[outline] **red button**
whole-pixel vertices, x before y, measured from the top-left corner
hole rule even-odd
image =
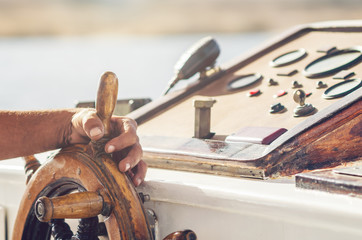
[[[259,95],[261,93],[260,89],[255,89],[250,91],[249,90],[248,96],[250,97]]]
[[[275,98],[283,96],[287,94],[288,93],[284,90],[279,90],[276,95],[274,95]]]

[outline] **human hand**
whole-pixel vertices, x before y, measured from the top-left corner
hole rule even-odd
[[[111,118],[111,131],[116,136],[106,143],[105,150],[108,153],[113,153],[113,157],[116,162],[119,162],[118,166],[120,171],[128,173],[136,187],[139,186],[143,181],[145,177],[147,169],[147,164],[143,161],[141,159],[143,153],[137,134],[136,135],[137,124],[134,120],[127,117],[113,116]],[[104,127],[101,121],[97,115],[95,109],[83,109],[74,115],[72,119],[72,131],[68,142],[72,144],[81,143],[86,143],[91,140],[96,141],[100,139],[104,136]]]

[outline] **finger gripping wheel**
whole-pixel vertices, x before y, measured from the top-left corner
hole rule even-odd
[[[86,145],[74,145],[63,149],[51,160],[42,165],[33,175],[28,184],[20,205],[13,232],[13,240],[37,240],[50,239],[51,233],[55,239],[62,239],[55,236],[72,236],[72,232],[63,219],[74,218],[80,218],[78,230],[73,239],[82,239],[81,234],[95,234],[94,239],[98,233],[94,230],[98,223],[98,218],[104,218],[108,239],[112,240],[119,239],[153,239],[145,216],[145,212],[133,185],[126,175],[120,172],[109,154],[104,153],[104,147],[95,148],[93,143]],[[116,75],[111,72],[107,72],[102,75],[99,87],[96,107],[97,113],[104,125],[105,133],[105,138],[110,138],[111,126],[110,120],[117,100],[118,82]]]

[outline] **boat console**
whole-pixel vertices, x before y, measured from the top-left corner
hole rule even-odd
[[[322,23],[298,27],[279,38],[266,44],[262,47],[225,65],[214,64],[218,47],[216,41],[211,38],[202,39],[183,55],[177,65],[184,61],[187,67],[187,58],[197,66],[195,58],[200,55],[200,61],[204,61],[206,49],[213,53],[209,55],[208,67],[201,65],[199,77],[184,88],[172,91],[168,89],[163,97],[131,113],[130,116],[138,121],[142,145],[145,152],[144,157],[151,167],[181,170],[239,177],[247,177],[264,179],[282,176],[291,176],[297,173],[323,168],[332,167],[361,159],[362,153],[361,141],[362,51],[362,21]],[[180,79],[172,80],[170,86],[175,86]],[[185,70],[179,67],[176,74]]]

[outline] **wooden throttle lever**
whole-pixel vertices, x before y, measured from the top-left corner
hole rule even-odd
[[[77,218],[88,218],[96,216],[100,214],[105,215],[109,215],[111,207],[107,200],[105,201],[104,197],[99,194],[95,192],[79,192],[57,197],[50,198],[43,196],[38,199],[35,204],[35,213],[40,222],[48,222],[52,219]]]
[[[105,137],[109,136],[111,131],[110,124],[110,120],[114,110],[117,101],[118,87],[118,79],[116,75],[112,72],[105,72],[102,76],[100,82],[97,95],[96,107],[97,115],[101,120],[104,126],[105,133]]]

